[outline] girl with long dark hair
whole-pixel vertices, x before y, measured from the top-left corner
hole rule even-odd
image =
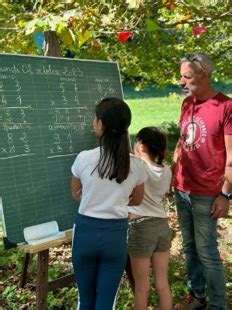
[[[127,204],[132,200],[134,205],[140,204],[143,198],[144,184],[146,173],[139,158],[130,155],[130,143],[128,131],[131,121],[131,111],[125,102],[116,98],[104,98],[96,107],[93,125],[95,133],[99,138],[99,147],[91,150],[81,152],[77,157],[72,167],[72,179],[71,186],[73,199],[81,199],[77,217],[75,222],[72,253],[73,264],[79,291],[79,297],[78,310],[108,310],[112,309],[120,280],[124,270],[127,256],[127,241],[128,215]]]

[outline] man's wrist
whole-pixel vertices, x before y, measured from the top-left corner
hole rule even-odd
[[[228,200],[228,201],[231,200],[232,200],[232,193],[226,193],[222,191],[220,192],[220,196],[221,196]]]

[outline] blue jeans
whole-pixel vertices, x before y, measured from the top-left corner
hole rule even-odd
[[[188,289],[196,295],[194,296],[201,298],[206,296],[205,286],[207,289],[207,293],[209,300],[209,310],[213,310],[218,309],[222,310],[227,309],[225,277],[223,265],[221,261],[217,245],[217,221],[212,218],[210,213],[214,197],[198,196],[175,190],[176,203],[179,222],[183,240],[183,247],[185,255],[188,280]]]
[[[78,287],[79,293],[79,301],[78,310],[108,310],[112,309],[119,284],[126,264],[127,254],[127,241],[128,219],[98,219],[78,214],[75,224],[72,251],[72,260]]]

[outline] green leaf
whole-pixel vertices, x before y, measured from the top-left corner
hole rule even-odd
[[[92,34],[92,32],[88,31],[83,31],[85,32],[81,32],[78,34],[79,38],[79,47],[81,47],[87,40],[91,38]]]
[[[157,31],[160,27],[159,26],[157,23],[150,19],[146,19],[145,21],[147,29],[149,32]]]
[[[75,42],[75,36],[73,34],[72,30],[66,27],[61,27],[61,25],[59,25],[59,27],[57,29],[57,33],[62,42],[68,47],[74,44]]]
[[[36,27],[36,20],[31,20],[33,21],[30,21],[26,24],[25,29],[25,35],[29,35],[31,34],[35,31]]]

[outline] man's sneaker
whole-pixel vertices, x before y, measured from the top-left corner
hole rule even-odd
[[[190,293],[182,303],[180,303],[176,304],[173,309],[176,310],[201,310],[206,309],[207,303],[206,299],[199,299],[195,297],[191,294]]]

